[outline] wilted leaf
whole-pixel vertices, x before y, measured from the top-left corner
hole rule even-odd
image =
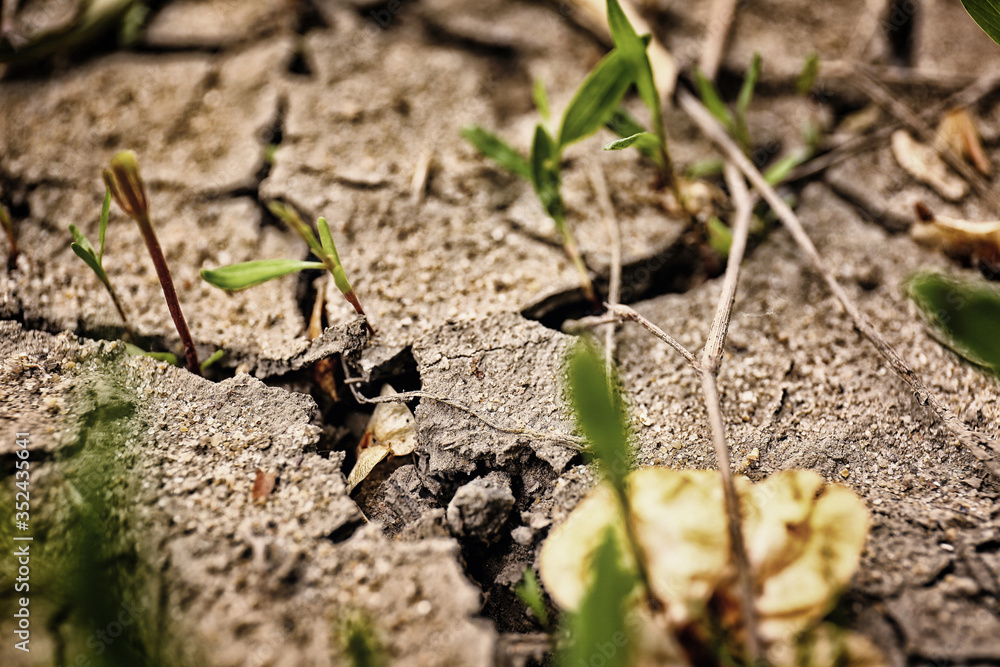
[[[996,336],[1000,328],[1000,290],[985,281],[965,281],[947,277],[940,274],[927,273],[914,276],[907,285],[908,293],[928,319],[942,341],[961,356],[994,372],[1000,372],[1000,339]]]
[[[906,130],[898,130],[892,134],[891,143],[892,152],[898,164],[915,179],[932,187],[942,198],[957,202],[968,194],[968,187],[965,181],[955,174],[950,169],[933,148],[913,139]]]
[[[1000,266],[1000,221],[979,222],[969,221],[941,216],[937,216],[923,204],[918,203],[916,207],[917,221],[911,228],[911,236],[920,243],[940,249],[946,254],[956,259],[974,264],[985,262],[994,266]]]
[[[215,287],[228,290],[240,290],[305,269],[325,269],[324,263],[287,259],[276,259],[274,260],[258,260],[226,266],[210,270],[202,270],[201,275],[204,280]]]
[[[775,646],[789,641],[826,615],[857,566],[867,533],[868,517],[863,502],[848,488],[825,483],[817,474],[807,471],[783,471],[755,486],[741,476],[736,481],[744,512],[744,534],[759,594],[756,601],[763,638]],[[704,621],[706,602],[721,592],[729,599],[740,599],[733,589],[734,575],[721,481],[718,472],[645,467],[632,473],[626,481],[637,537],[648,559],[648,572],[653,593],[667,605],[666,617],[677,626]],[[540,552],[539,571],[543,583],[554,601],[567,610],[577,609],[584,597],[594,551],[609,527],[623,537],[624,532],[612,490],[602,484],[583,500],[565,522],[554,530]],[[635,567],[626,557],[623,567]]]
[[[632,64],[616,49],[603,58],[579,87],[564,114],[559,132],[557,155],[565,147],[594,133],[610,119],[633,81],[634,71]]]
[[[257,501],[263,499],[270,495],[273,491],[276,485],[277,475],[274,473],[266,472],[258,468],[255,472],[255,478],[252,490],[252,500]]]
[[[403,456],[413,453],[417,443],[413,414],[404,403],[378,403],[373,412],[358,448],[356,462],[347,480],[347,492],[350,493],[362,481],[380,461],[390,455]],[[384,384],[380,393],[381,397],[398,393],[390,385]]]
[[[496,135],[477,125],[464,127],[461,132],[462,136],[484,155],[492,159],[502,166],[514,173],[530,181],[532,177],[531,167],[526,159],[513,148]]]
[[[962,3],[970,15],[984,32],[995,42],[1000,43],[1000,4],[995,0],[962,0]]]
[[[954,153],[967,159],[984,175],[990,176],[992,172],[992,165],[982,145],[980,136],[974,120],[965,108],[956,108],[946,113],[939,124],[937,132],[939,137],[948,147]]]

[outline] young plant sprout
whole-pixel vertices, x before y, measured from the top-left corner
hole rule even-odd
[[[91,269],[107,291],[123,323],[128,339],[133,341],[137,340],[121,302],[103,266],[106,230],[110,211],[111,194],[110,190],[106,190],[99,221],[99,242],[98,247],[96,251],[84,234],[73,224],[69,224],[69,230],[74,240],[71,246],[72,251],[83,260]]]
[[[309,269],[327,269],[332,276],[335,284],[357,313],[364,317],[370,335],[375,333],[344,271],[327,220],[321,217],[317,220],[318,238],[312,227],[305,223],[294,210],[277,201],[271,201],[267,207],[273,214],[291,227],[306,243],[312,253],[321,261],[306,261],[289,259],[257,260],[201,271],[202,278],[211,285],[226,290],[240,290],[299,271]]]
[[[130,151],[122,151],[113,158],[108,169],[104,170],[103,177],[110,193],[123,211],[137,223],[151,258],[173,321],[184,347],[188,370],[200,376],[201,372],[195,347],[179,304],[170,273],[150,220],[149,213],[149,206],[144,183],[141,178],[135,154]],[[100,244],[103,250],[103,232]]]

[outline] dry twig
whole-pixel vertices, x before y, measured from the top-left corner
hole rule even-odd
[[[699,64],[699,70],[710,80],[714,80],[725,52],[725,48],[739,0],[714,0],[709,13],[709,20]]]
[[[806,233],[797,216],[764,178],[702,104],[686,91],[681,91],[678,96],[680,106],[700,128],[705,135],[716,144],[733,164],[738,167],[770,206],[819,273],[852,320],[856,329],[869,340],[884,358],[892,370],[908,384],[920,405],[929,405],[949,430],[953,432],[970,453],[981,462],[996,478],[1000,479],[1000,465],[990,451],[1000,455],[1000,443],[969,428],[930,392],[917,375],[875,329],[866,316],[860,312],[834,277]]]

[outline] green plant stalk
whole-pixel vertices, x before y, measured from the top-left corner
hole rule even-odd
[[[368,319],[347,277],[341,262],[327,222],[324,218],[318,218],[318,224],[321,246],[319,256],[333,277],[334,282],[345,298],[354,308],[356,312],[364,317],[367,330],[371,335],[375,336],[375,331]],[[311,235],[312,230],[308,229]]]
[[[138,340],[131,326],[116,292],[109,281],[102,281],[118,313],[122,320],[125,329],[126,337],[133,342],[137,342]]]
[[[134,153],[126,150],[117,154],[112,160],[109,169],[104,170],[104,179],[108,188],[123,211],[137,223],[158,277],[171,316],[185,350],[186,359],[189,371],[197,375],[202,375],[195,347],[178,300],[169,269],[151,223],[148,211],[148,202],[143,181],[140,176]]]

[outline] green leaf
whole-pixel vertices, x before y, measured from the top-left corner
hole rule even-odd
[[[522,580],[517,586],[515,590],[519,598],[534,614],[544,628],[548,628],[549,624],[548,616],[544,603],[541,589],[533,570],[529,568],[524,571]]]
[[[732,230],[726,225],[716,216],[712,216],[707,222],[708,244],[716,253],[722,257],[728,257],[732,242]]]
[[[382,667],[388,664],[385,653],[378,639],[371,621],[367,616],[359,612],[351,612],[343,622],[339,632],[339,639],[349,667]]]
[[[622,107],[618,107],[607,122],[606,127],[620,137],[628,137],[646,131],[645,127]]]
[[[73,242],[70,247],[78,257],[79,257],[89,266],[96,275],[100,281],[106,285],[109,283],[109,279],[100,262],[89,247],[89,242],[86,248],[79,243]]]
[[[616,49],[602,59],[579,87],[564,114],[559,133],[558,145],[560,154],[563,148],[594,133],[610,119],[633,81],[634,69],[628,59],[622,56],[622,52]]]
[[[640,96],[652,117],[656,134],[665,142],[665,136],[662,125],[662,110],[659,94],[656,88],[651,67],[646,50],[649,42],[649,36],[639,37],[627,18],[618,0],[607,0],[607,12],[610,31],[615,45],[632,67],[635,83]]]
[[[773,186],[782,182],[787,178],[791,171],[808,159],[809,155],[809,151],[805,150],[800,150],[789,154],[780,159],[768,168],[763,175],[766,181]]]
[[[111,201],[111,192],[107,188],[99,221],[99,251],[97,255],[99,260],[103,260],[103,256],[105,247],[105,236],[109,217]]]
[[[607,527],[603,539],[593,555],[591,581],[578,609],[569,619],[569,643],[559,657],[558,664],[562,667],[579,667],[598,664],[595,658],[603,657],[599,664],[605,667],[627,667],[630,663],[632,642],[627,621],[628,600],[637,584],[636,576],[622,565],[623,551],[612,528]]]
[[[934,273],[922,273],[911,278],[907,285],[907,292],[928,319],[941,341],[965,359],[995,372],[1000,372],[1000,339],[996,336],[1000,328],[1000,289],[984,281],[961,280]]]
[[[530,164],[523,156],[496,135],[478,126],[466,126],[461,131],[461,135],[475,147],[479,152],[488,157],[515,174],[530,181],[532,177]]]
[[[542,125],[537,125],[532,146],[531,179],[538,197],[547,213],[557,224],[562,232],[565,219],[565,210],[560,191],[560,173],[559,154],[552,138]]]
[[[696,69],[694,73],[699,95],[704,105],[715,118],[728,130],[732,133],[733,125],[733,118],[731,113],[719,95],[713,83],[698,70]]]
[[[322,246],[315,234],[311,226],[306,224],[295,210],[281,202],[276,200],[271,200],[267,205],[270,212],[291,227],[307,244],[312,252],[318,257],[322,257],[324,253]]]
[[[688,166],[684,174],[690,179],[695,180],[704,178],[708,176],[717,175],[723,172],[725,163],[721,160],[713,158],[695,162]]]
[[[796,87],[798,94],[803,96],[808,95],[814,86],[819,72],[819,57],[817,53],[813,52],[806,57],[803,68],[796,82]]]
[[[604,146],[604,150],[620,150],[625,149],[634,145],[638,149],[644,153],[650,150],[655,150],[659,145],[659,139],[655,134],[648,132],[641,132],[636,134],[610,142]]]
[[[317,222],[317,226],[319,230],[319,235],[323,249],[334,259],[336,264],[340,265],[340,259],[328,224],[325,218],[320,217]]]
[[[550,110],[547,92],[543,80],[536,79],[533,86],[533,99],[535,107],[538,111],[544,121],[548,122],[550,118]]]
[[[623,402],[620,395],[606,374],[604,358],[591,343],[581,338],[570,350],[568,357],[568,383],[571,405],[578,424],[590,445],[590,450],[606,479],[624,496],[624,478],[632,466],[632,454],[629,443],[629,428]]]
[[[202,278],[211,285],[227,290],[240,290],[305,269],[325,269],[324,263],[287,259],[277,259],[275,260],[259,260],[225,266],[216,269],[200,271]]]
[[[147,356],[162,361],[164,361],[172,365],[178,365],[178,360],[175,354],[167,352],[148,352],[137,346],[130,343],[125,343],[127,353],[132,356]]]
[[[225,349],[220,349],[215,351],[212,355],[200,363],[200,367],[202,371],[206,370],[219,361],[225,354]]]
[[[759,52],[754,52],[751,62],[746,72],[743,83],[737,98],[736,109],[738,114],[745,116],[753,97],[754,91],[761,71],[762,63],[762,59]]]
[[[962,0],[962,3],[970,15],[984,32],[995,42],[1000,43],[1000,1],[996,0]]]

